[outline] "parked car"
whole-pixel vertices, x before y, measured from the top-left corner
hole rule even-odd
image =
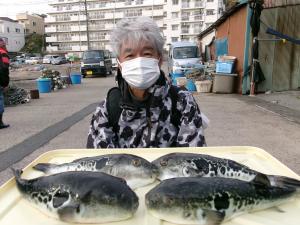
[[[62,56],[58,56],[60,57],[57,57],[53,59],[52,58],[51,64],[55,65],[64,64],[68,62],[66,58]]]
[[[81,73],[84,77],[88,75],[101,75],[105,76],[108,74],[112,74],[112,62],[110,54],[111,53],[107,50],[88,50],[83,53],[83,57],[81,63]]]
[[[186,42],[175,42],[171,44],[169,52],[168,60],[168,64],[169,72],[171,73],[177,70],[180,70],[184,72],[193,68],[195,64],[200,64],[201,60],[198,47],[196,43]]]
[[[113,70],[117,70],[118,66],[117,59],[116,55],[115,55],[112,53],[111,53],[112,67]]]
[[[51,64],[53,60],[54,59],[60,57],[59,55],[45,55],[43,59],[43,63],[46,64]]]
[[[31,57],[25,60],[26,65],[27,64],[41,64],[43,61],[44,60],[40,57]]]

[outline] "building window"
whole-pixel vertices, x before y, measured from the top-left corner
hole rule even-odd
[[[189,32],[189,30],[190,26],[188,25],[182,25],[182,33],[184,34],[188,34]]]
[[[176,37],[171,37],[171,41],[174,42],[178,42],[178,39],[180,38]]]
[[[182,8],[189,8],[190,6],[190,0],[182,0]]]
[[[207,10],[206,11],[206,15],[214,15],[214,9],[209,9]]]
[[[207,0],[207,2],[214,2],[214,0]]]
[[[10,31],[9,27],[7,27],[7,33],[11,32]]]
[[[136,0],[136,5],[142,5],[143,4],[143,0]]]
[[[125,0],[125,5],[131,5],[132,4],[132,0]]]
[[[16,33],[20,33],[20,29],[18,28],[15,29]]]
[[[179,13],[177,12],[172,12],[172,18],[178,18],[179,17]]]
[[[36,22],[32,22],[32,25],[35,26],[36,26]]]
[[[179,26],[180,25],[172,25],[172,29],[173,31],[178,30]]]
[[[174,5],[178,5],[179,4],[179,0],[172,0],[172,4]]]
[[[203,5],[203,0],[195,0],[195,7],[202,7]]]

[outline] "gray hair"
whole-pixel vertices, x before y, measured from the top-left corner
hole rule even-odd
[[[113,29],[111,33],[111,46],[114,53],[119,56],[122,45],[125,42],[130,42],[135,43],[135,45],[141,41],[149,41],[153,47],[157,50],[161,57],[163,54],[164,39],[159,28],[155,22],[151,18],[147,17],[136,17],[131,19],[125,18],[121,20],[116,24],[116,28]]]

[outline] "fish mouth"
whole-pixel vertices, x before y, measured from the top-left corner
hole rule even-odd
[[[151,169],[153,176],[153,177],[157,178],[159,175],[159,170],[157,166],[152,163],[151,165]]]

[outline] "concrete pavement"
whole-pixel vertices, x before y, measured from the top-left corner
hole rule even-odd
[[[11,128],[4,130],[0,130],[0,147],[5,157],[0,157],[0,165],[8,164],[14,160],[18,162],[10,166],[17,168],[22,168],[28,164],[34,159],[44,152],[56,149],[71,148],[84,148],[86,143],[86,138],[91,114],[95,108],[95,104],[103,99],[106,95],[107,90],[114,85],[114,81],[113,77],[104,78],[84,79],[82,85],[75,86],[49,94],[42,94],[40,100],[35,100],[28,104],[15,107],[6,108],[5,118],[7,122],[11,123]],[[273,155],[300,175],[300,125],[285,118],[280,115],[255,104],[255,98],[248,101],[249,97],[244,98],[238,95],[195,94],[195,97],[199,104],[201,109],[209,118],[211,122],[209,127],[205,132],[208,146],[224,146],[245,145],[259,147],[267,151]],[[4,183],[12,175],[9,169],[5,169],[0,174],[0,184]],[[21,160],[15,160],[16,155],[24,155]],[[37,140],[40,141],[40,146],[37,145]]]

